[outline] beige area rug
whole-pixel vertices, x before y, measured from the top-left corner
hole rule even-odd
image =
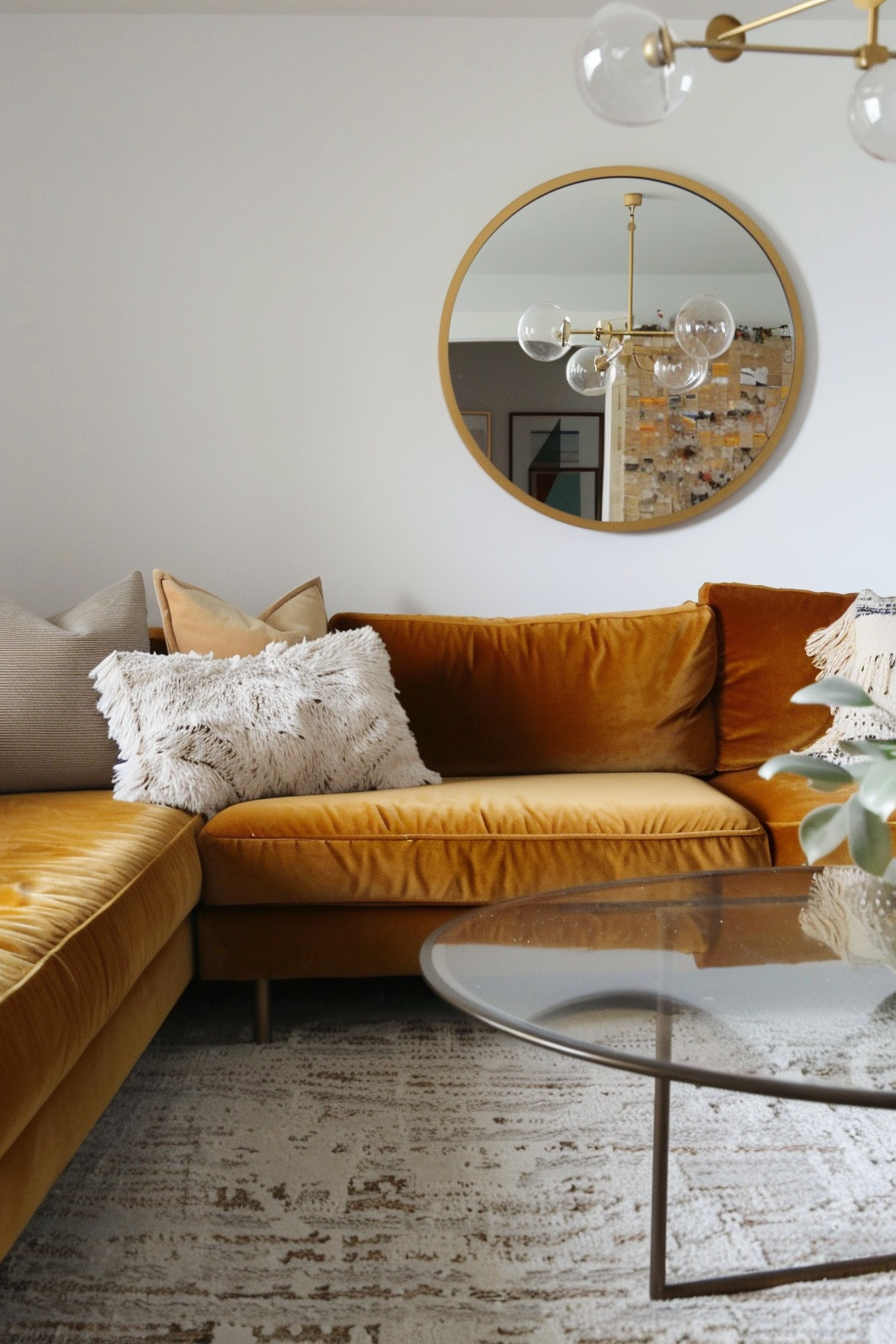
[[[266,1048],[249,1043],[247,989],[191,989],[0,1268],[0,1339],[6,1344],[480,1344],[890,1344],[896,1341],[896,1274],[794,1286],[746,1295],[651,1304],[647,1291],[652,1083],[528,1046],[457,1015],[415,981],[282,986],[274,999],[276,1040]],[[670,1269],[676,1278],[840,1255],[868,1254],[896,1247],[896,1116],[700,1091],[673,1086]]]

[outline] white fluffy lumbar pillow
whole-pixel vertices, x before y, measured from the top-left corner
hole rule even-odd
[[[210,655],[113,652],[90,673],[99,696],[98,708],[106,718],[122,759],[115,768],[113,797],[123,801],[156,803],[211,815],[236,802],[259,798],[402,787],[441,782],[439,775],[424,766],[396,691],[384,643],[371,627],[336,633],[297,645],[270,644],[260,654],[219,660]]]

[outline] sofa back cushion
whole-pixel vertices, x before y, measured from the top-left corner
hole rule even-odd
[[[716,669],[714,618],[710,608],[689,602],[679,607],[651,611],[509,619],[343,613],[330,620],[331,629],[344,630],[371,624],[385,642],[399,695],[426,765],[446,776],[465,776],[604,771],[674,771],[693,774],[711,773],[715,759],[715,730],[710,696]]]
[[[775,754],[805,749],[829,727],[831,715],[827,706],[799,706],[789,703],[793,692],[817,679],[818,673],[804,649],[810,633],[835,621],[846,609],[856,595],[785,589],[735,583],[707,583],[700,589],[699,600],[710,605],[716,616],[719,650],[718,674],[713,695],[716,713],[718,743],[717,772],[754,768]]]

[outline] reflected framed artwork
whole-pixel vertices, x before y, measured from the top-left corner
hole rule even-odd
[[[462,411],[461,415],[464,424],[477,446],[490,462],[492,456],[491,445],[491,411]]]
[[[603,413],[563,414],[510,413],[510,478],[515,486],[532,499],[575,517],[598,521],[601,516],[604,417]]]

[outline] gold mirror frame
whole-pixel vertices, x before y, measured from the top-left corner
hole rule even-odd
[[[753,478],[781,443],[797,404],[804,371],[804,327],[795,288],[777,250],[756,223],[729,200],[708,187],[680,175],[636,166],[613,166],[570,173],[537,186],[510,203],[482,230],[464,254],[451,282],[442,311],[439,338],[439,358],[441,382],[448,408],[462,441],[482,468],[503,488],[527,506],[564,523],[600,531],[639,531],[682,523],[720,504]],[[517,486],[489,460],[466,423],[456,398],[449,363],[449,332],[456,299],[472,263],[486,243],[507,220],[534,201],[563,188],[591,180],[612,178],[639,179],[676,186],[704,199],[742,226],[764,252],[782,287],[790,311],[792,336],[792,370],[789,390],[777,424],[752,461],[738,475],[707,498],[673,513],[630,521],[607,521],[590,519],[562,511],[536,499]],[[583,398],[583,412],[591,408],[586,403],[592,399]]]

